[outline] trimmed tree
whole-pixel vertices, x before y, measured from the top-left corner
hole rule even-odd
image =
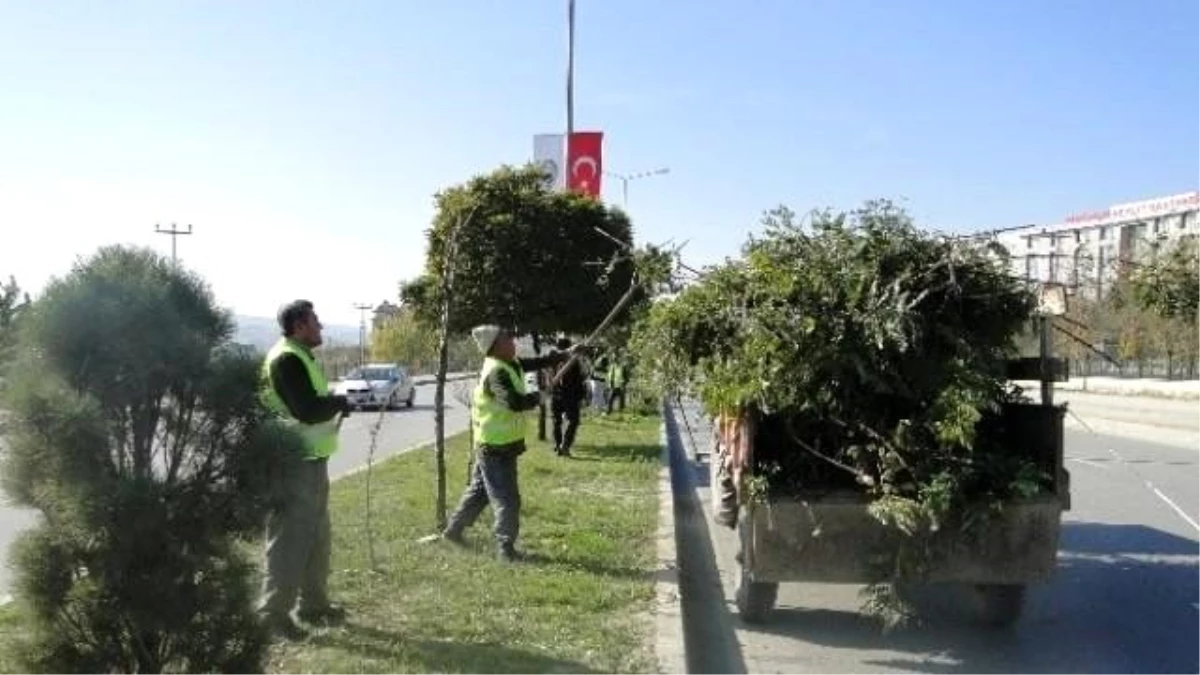
[[[632,246],[632,227],[624,213],[582,196],[545,190],[540,169],[504,167],[437,194],[434,224],[429,230],[425,274],[402,287],[401,297],[429,325],[438,325],[440,302],[440,284],[446,271],[446,249],[451,229],[474,209],[478,209],[459,235],[454,265],[456,276],[452,333],[461,335],[479,323],[495,323],[523,334],[545,335],[558,331],[583,333],[595,327],[629,287],[634,265],[617,242]]]
[[[257,398],[259,359],[231,346],[232,318],[217,306],[203,281],[150,251],[111,247],[78,264],[67,277],[52,281],[22,323],[19,360],[5,398],[11,416],[3,472],[5,490],[18,504],[39,510],[44,518],[15,546],[16,595],[32,619],[31,639],[23,658],[32,671],[70,672],[257,671],[262,668],[266,641],[252,610],[255,567],[239,550],[236,537],[258,531],[277,476],[300,460],[299,438],[273,423]]]
[[[539,352],[542,337],[555,332],[586,333],[600,323],[629,288],[633,278],[632,233],[629,219],[621,212],[575,194],[547,191],[543,172],[536,167],[514,168],[507,166],[437,194],[437,213],[429,230],[425,274],[402,287],[401,298],[425,324],[444,327],[444,339],[462,335],[477,324],[494,323],[520,334],[530,333]],[[453,279],[452,307],[444,303],[448,279]],[[444,466],[438,453],[437,476],[440,485],[445,484]],[[539,438],[545,438],[545,407],[539,414]],[[446,506],[440,492],[435,514],[443,514]],[[444,368],[440,369],[438,387],[444,387]],[[439,434],[439,448],[445,441]]]

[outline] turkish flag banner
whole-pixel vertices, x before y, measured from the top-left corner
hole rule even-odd
[[[567,153],[567,185],[570,190],[582,193],[598,199],[601,191],[602,161],[602,132],[575,132],[569,135]]]

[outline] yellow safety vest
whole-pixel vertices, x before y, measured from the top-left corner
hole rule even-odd
[[[296,427],[306,442],[306,450],[304,458],[308,460],[319,460],[329,458],[338,448],[338,439],[337,416],[328,421],[315,424],[305,424],[294,418],[284,402],[271,383],[270,371],[274,361],[286,354],[292,354],[298,357],[305,366],[311,383],[317,396],[328,396],[328,384],[323,372],[307,348],[287,338],[283,338],[269,350],[261,370],[262,398],[266,406],[287,423]]]
[[[473,409],[472,413],[475,439],[478,444],[490,446],[500,446],[509,445],[525,439],[525,417],[523,413],[511,410],[504,401],[497,400],[486,384],[492,373],[498,369],[505,371],[512,380],[517,392],[523,396],[526,392],[524,379],[519,372],[508,363],[492,357],[486,358],[480,373],[480,378],[474,392]]]

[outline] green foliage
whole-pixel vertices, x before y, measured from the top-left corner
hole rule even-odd
[[[431,373],[435,370],[438,356],[438,330],[422,322],[413,311],[406,309],[385,322],[372,333],[370,349],[372,360],[399,363],[409,368],[412,373]],[[449,372],[474,370],[479,367],[482,357],[474,343],[467,335],[452,336],[449,346]]]
[[[14,278],[10,277],[8,282],[0,286],[0,377],[3,376],[5,364],[12,361],[19,316],[30,303],[28,295],[22,293]]]
[[[745,245],[741,258],[715,268],[673,300],[655,304],[633,338],[642,373],[666,392],[696,393],[711,414],[751,414],[757,419],[754,469],[776,494],[842,488],[863,490],[874,499],[871,512],[882,522],[915,539],[892,554],[882,579],[919,573],[923,549],[936,532],[972,512],[1011,497],[1016,478],[1029,476],[1028,463],[976,430],[981,420],[1017,398],[1004,379],[1014,337],[1031,318],[1035,300],[984,249],[918,231],[906,213],[883,200],[847,214],[814,212],[807,228],[785,207],[766,214],[763,234]]]
[[[447,270],[445,256],[451,230],[461,222],[465,223],[457,241],[457,254],[451,262],[455,270],[454,304],[449,331],[460,335],[479,323],[496,323],[524,333],[585,332],[595,327],[629,287],[634,266],[614,239],[630,246],[632,239],[631,225],[623,213],[580,195],[545,190],[539,168],[503,168],[437,194],[437,213],[431,228],[424,276],[402,286],[402,302],[415,308],[419,319],[429,325],[439,324],[441,279]]]
[[[1184,239],[1169,250],[1163,257],[1135,268],[1131,275],[1133,296],[1140,305],[1167,319],[1177,319],[1195,325],[1200,307],[1200,261],[1198,257],[1196,241],[1192,239]]]
[[[280,474],[299,462],[299,438],[272,422],[258,400],[258,359],[232,347],[230,315],[216,308],[204,282],[149,251],[111,247],[78,264],[69,276],[52,281],[26,317],[21,333],[21,357],[4,402],[12,414],[3,470],[4,488],[17,503],[41,511],[44,522],[23,537],[16,549],[17,595],[37,620],[25,656],[29,669],[59,672],[260,670],[266,642],[251,612],[253,567],[237,551],[234,538],[258,530]]]

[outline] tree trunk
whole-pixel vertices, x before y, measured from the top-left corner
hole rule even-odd
[[[474,215],[474,209],[464,218],[460,219],[450,234],[446,249],[442,287],[441,321],[434,405],[435,441],[436,498],[435,509],[435,524],[439,532],[444,531],[447,523],[446,467],[445,452],[446,448],[445,429],[445,389],[450,338],[450,324],[458,234]]]
[[[435,430],[436,501],[435,512],[435,523],[439,532],[444,531],[447,521],[446,469],[445,452],[445,385],[448,361],[448,302],[443,306],[442,321],[442,335],[439,347],[439,359],[435,390],[434,412]]]

